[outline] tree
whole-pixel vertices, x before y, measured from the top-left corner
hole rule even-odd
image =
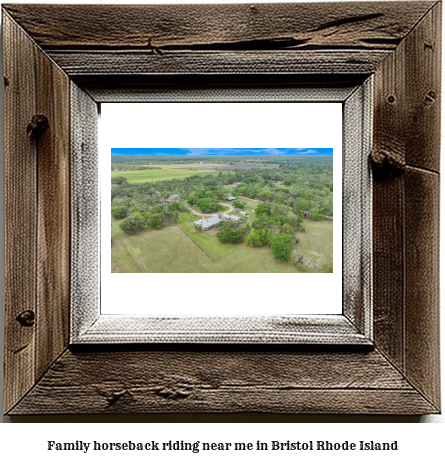
[[[246,203],[245,203],[240,200],[237,199],[233,201],[233,205],[235,208],[242,209],[246,206]]]
[[[281,261],[289,262],[291,258],[292,248],[292,244],[294,240],[294,236],[287,234],[283,234],[281,235],[279,234],[272,237],[270,243],[275,259]]]
[[[210,197],[206,197],[198,200],[196,203],[203,213],[210,213],[219,211],[221,209],[221,205],[214,199]]]
[[[242,241],[247,233],[247,228],[246,224],[240,221],[227,220],[222,223],[220,231],[217,233],[217,237],[221,243],[237,243]]]
[[[156,229],[161,229],[162,227],[162,215],[160,214],[154,214],[149,218],[148,222],[148,226],[153,228]]]
[[[111,180],[111,184],[121,185],[123,184],[127,184],[127,179],[125,177],[121,176],[116,176],[118,177],[112,177]]]
[[[131,216],[124,220],[120,223],[120,227],[125,233],[130,235],[134,234],[141,229],[141,225],[139,221],[135,218]]]
[[[264,215],[268,216],[271,214],[272,210],[272,204],[268,202],[263,202],[256,207],[255,212],[256,216],[259,216]]]
[[[272,236],[271,232],[268,229],[265,228],[261,229],[252,229],[249,233],[246,238],[246,243],[249,245],[254,247],[268,245],[270,240]]]
[[[111,214],[114,219],[122,219],[126,217],[127,215],[127,207],[124,205],[121,205],[117,206],[112,206],[111,209]]]

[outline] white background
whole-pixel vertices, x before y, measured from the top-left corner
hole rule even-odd
[[[111,416],[89,417],[34,417],[14,420],[16,424],[3,424],[0,428],[0,460],[5,463],[39,463],[43,461],[47,464],[73,463],[97,464],[102,457],[110,463],[148,464],[157,459],[158,463],[174,464],[179,462],[186,463],[212,462],[218,464],[237,463],[251,459],[261,464],[273,462],[286,464],[307,463],[323,464],[327,462],[356,465],[358,461],[364,464],[424,463],[431,464],[442,464],[444,455],[445,419],[443,415],[423,416],[419,421],[429,423],[440,422],[441,424],[420,425],[416,424],[400,424],[399,422],[418,421],[418,418],[357,416],[249,417],[251,422],[264,422],[257,424],[244,424],[244,416],[199,417],[196,424],[163,424],[158,422],[193,421],[189,416],[187,420],[173,416],[137,416],[115,417]],[[60,441],[91,440],[105,441],[161,439],[166,440],[170,439],[227,441],[272,440],[286,440],[325,439],[333,441],[359,440],[363,438],[384,441],[400,440],[401,451],[396,453],[366,452],[360,455],[355,452],[320,453],[316,455],[305,455],[293,453],[281,453],[277,455],[255,455],[224,453],[210,455],[183,453],[168,455],[130,455],[122,453],[99,456],[73,452],[69,453],[46,453],[46,441],[51,439]],[[442,342],[442,399],[445,399],[444,389],[445,355]],[[444,128],[442,122],[442,147],[445,147]],[[122,425],[112,422],[143,422]],[[78,0],[70,3],[92,3],[88,1]],[[442,252],[441,259],[441,270],[445,269]],[[60,426],[51,422],[69,422]],[[441,205],[445,205],[445,198],[442,194]],[[186,2],[170,0],[170,4]],[[442,334],[444,334],[444,318],[442,318]],[[313,421],[325,424],[305,424]],[[50,422],[36,426],[35,422]],[[8,423],[11,419],[3,417],[3,421]],[[0,339],[3,335],[3,325],[0,332]],[[0,350],[3,350],[3,340],[1,340]],[[100,426],[90,422],[101,422]],[[122,3],[117,1],[101,3]],[[228,420],[234,424],[224,424]],[[242,0],[238,3],[251,3]],[[219,423],[206,424],[211,421]],[[335,424],[331,422],[348,422]],[[441,217],[445,217],[443,209]]]
[[[101,104],[100,147],[102,220],[101,314],[197,315],[197,301],[203,304],[201,316],[231,315],[342,314],[341,216],[342,198],[341,192],[342,178],[341,160],[342,148],[342,103],[136,103],[132,104]],[[110,224],[110,148],[130,148],[232,148],[265,147],[306,148],[334,148],[334,273],[198,273],[111,273]],[[231,305],[227,305],[225,294],[230,296]]]

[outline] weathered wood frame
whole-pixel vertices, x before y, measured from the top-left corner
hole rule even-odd
[[[439,361],[438,238],[441,2],[411,2],[368,3],[147,6],[55,5],[3,5],[3,21],[5,108],[6,238],[5,369],[4,412],[13,415],[53,413],[241,412],[419,414],[440,411]],[[373,133],[370,157],[373,168],[373,296],[372,347],[336,346],[154,345],[70,346],[70,228],[84,212],[70,209],[70,159],[74,142],[71,112],[75,105],[87,114],[95,102],[112,101],[117,93],[133,98],[169,85],[185,91],[198,87],[217,88],[222,86],[309,87],[358,85],[373,76]],[[79,155],[95,169],[89,141],[94,141],[94,127],[80,125]]]

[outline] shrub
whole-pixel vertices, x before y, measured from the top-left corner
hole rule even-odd
[[[116,176],[118,177],[112,177],[111,180],[111,184],[121,185],[123,184],[127,184],[127,179],[125,177],[121,176]]]
[[[122,219],[126,217],[127,215],[127,208],[125,205],[122,205],[118,206],[112,206],[111,209],[111,214],[114,219]]]
[[[125,233],[130,235],[135,233],[141,229],[141,223],[135,217],[131,216],[124,220],[120,223],[120,227]]]
[[[272,237],[270,243],[275,259],[281,261],[289,262],[291,258],[292,248],[292,244],[294,240],[294,236],[287,234],[283,234],[281,235],[279,234]]]

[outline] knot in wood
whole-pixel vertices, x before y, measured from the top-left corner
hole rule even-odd
[[[403,173],[405,169],[406,163],[403,154],[383,149],[372,151],[371,156],[371,162],[374,174],[376,175],[383,176],[399,175]]]
[[[32,310],[28,310],[21,313],[16,317],[16,321],[18,321],[22,326],[29,327],[33,326],[35,322],[35,314]]]
[[[110,386],[99,386],[95,388],[99,395],[103,396],[107,402],[109,406],[115,405],[122,399],[127,397],[131,397],[131,393],[127,389],[122,387],[122,388]]]
[[[31,120],[27,127],[27,133],[31,138],[35,140],[39,140],[40,138],[49,126],[49,122],[48,118],[44,115],[34,115]]]
[[[116,391],[109,393],[106,395],[106,399],[109,405],[113,405],[115,404],[123,397],[127,394],[127,391],[125,390],[119,390],[121,391]]]
[[[155,394],[165,399],[174,400],[184,399],[190,396],[191,392],[190,391],[186,389],[182,389],[174,387],[163,387],[155,390]]]

